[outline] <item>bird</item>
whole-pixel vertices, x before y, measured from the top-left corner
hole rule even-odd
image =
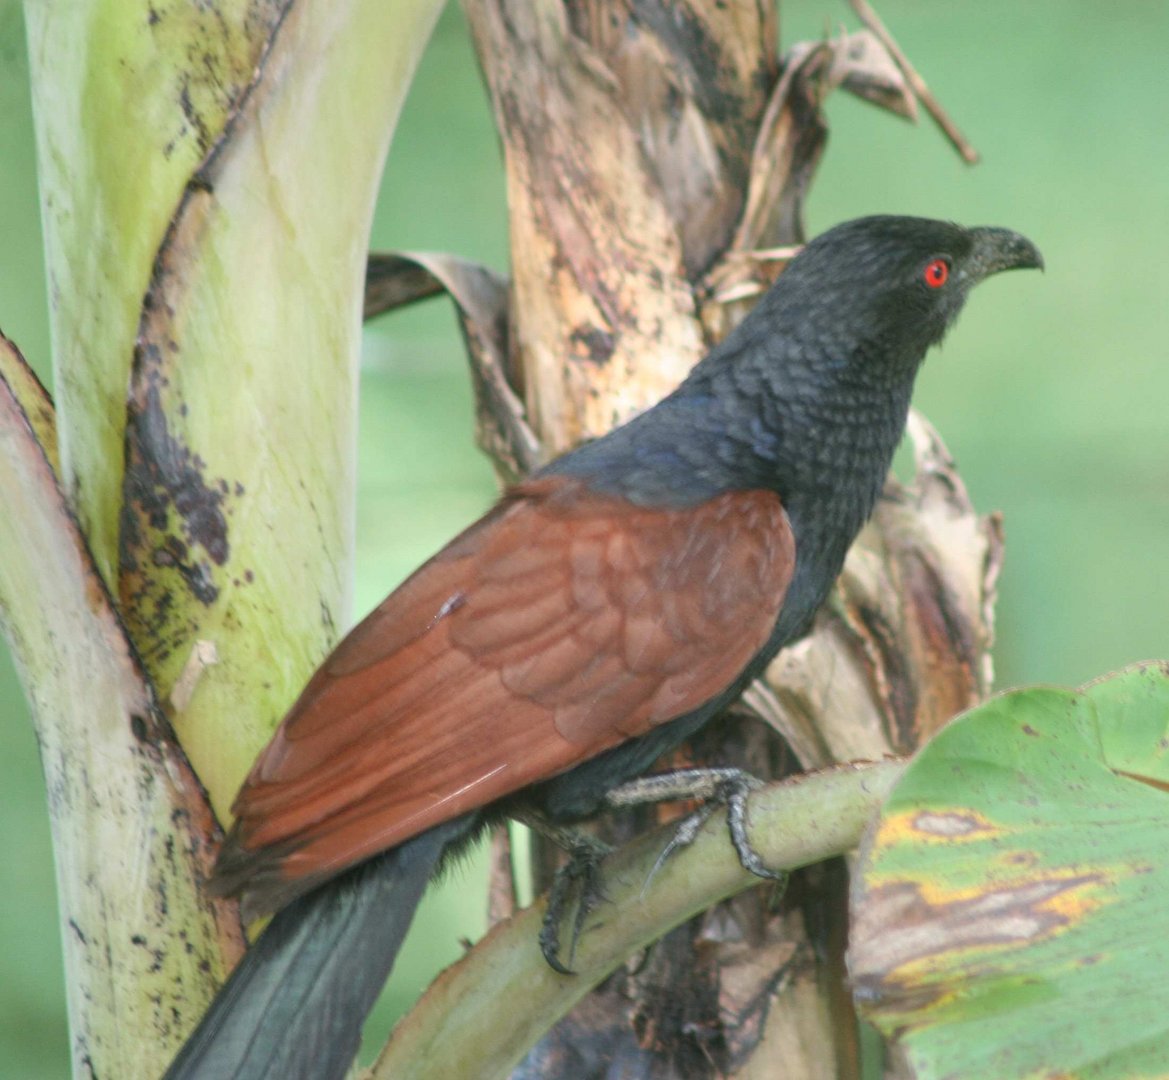
[[[383,984],[428,881],[441,863],[499,817],[523,812],[553,823],[574,823],[598,812],[613,789],[636,778],[729,705],[783,647],[807,632],[878,497],[906,423],[915,378],[929,348],[943,339],[976,283],[1003,270],[1044,267],[1038,247],[1014,230],[881,214],[839,224],[808,242],[740,324],[668,396],[613,431],[566,453],[507,490],[493,508],[422,565],[346,636],[315,672],[246,777],[209,885],[214,895],[239,897],[245,920],[276,914],[234,971],[166,1074],[167,1080],[230,1077],[258,1080],[344,1077],[356,1053],[362,1024]]]

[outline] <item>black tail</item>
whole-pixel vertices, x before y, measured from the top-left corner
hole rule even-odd
[[[357,1053],[363,1023],[385,983],[428,881],[448,845],[464,836],[471,823],[466,817],[436,827],[303,896],[278,913],[238,965],[166,1073],[163,1080],[328,1080],[345,1077]]]

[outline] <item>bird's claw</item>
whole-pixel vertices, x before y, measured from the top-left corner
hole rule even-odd
[[[747,830],[747,813],[749,792],[762,786],[762,782],[756,778],[744,773],[741,777],[729,780],[721,797],[726,801],[729,832],[741,865],[749,872],[761,878],[772,880],[784,880],[787,876],[785,871],[769,868],[751,843]]]
[[[697,798],[705,801],[698,809],[681,820],[647,877],[643,893],[660,869],[676,851],[691,844],[717,807],[726,805],[730,836],[742,866],[760,878],[783,881],[787,874],[770,869],[750,843],[747,830],[747,805],[750,792],[763,786],[762,781],[742,770],[734,768],[687,769],[642,778],[608,792],[605,800],[613,807],[640,805],[668,800]],[[570,852],[569,861],[557,872],[550,889],[548,903],[539,938],[540,948],[549,966],[561,974],[572,974],[571,962],[586,919],[606,897],[602,891],[599,864],[611,848],[589,834],[557,828],[529,815],[527,820]],[[568,965],[561,960],[560,928],[574,892],[577,900],[568,952]]]
[[[601,841],[591,837],[588,842],[576,843],[570,851],[569,860],[557,871],[551,886],[546,910],[538,940],[544,958],[552,969],[563,975],[575,974],[574,970],[560,960],[561,947],[560,928],[572,893],[576,893],[577,903],[568,950],[568,963],[570,965],[586,919],[599,904],[608,901],[601,886],[600,862],[612,849]]]
[[[692,843],[703,825],[719,805],[726,805],[730,836],[742,866],[758,877],[780,881],[787,875],[768,867],[750,842],[747,830],[747,805],[750,792],[763,786],[762,781],[739,768],[698,768],[645,777],[614,790],[606,797],[611,805],[625,806],[672,799],[697,798],[705,800],[703,805],[682,820],[651,870],[645,888],[664,864],[676,851]]]
[[[673,834],[653,864],[642,888],[641,896],[643,897],[658,872],[673,855],[677,851],[693,843],[702,827],[717,807],[717,802],[713,801],[704,804],[678,822]]]

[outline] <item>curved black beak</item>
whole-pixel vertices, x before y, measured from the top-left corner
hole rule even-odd
[[[971,277],[977,280],[998,272],[1014,269],[1044,269],[1044,260],[1038,249],[1029,239],[1011,230],[994,227],[980,227],[969,230],[973,240],[973,247],[965,266]]]

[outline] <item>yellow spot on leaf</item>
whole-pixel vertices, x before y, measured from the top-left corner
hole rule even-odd
[[[882,822],[876,838],[877,848],[885,848],[905,843],[950,843],[970,841],[984,841],[1002,834],[1002,830],[985,816],[967,808],[945,809],[913,809],[890,815]]]

